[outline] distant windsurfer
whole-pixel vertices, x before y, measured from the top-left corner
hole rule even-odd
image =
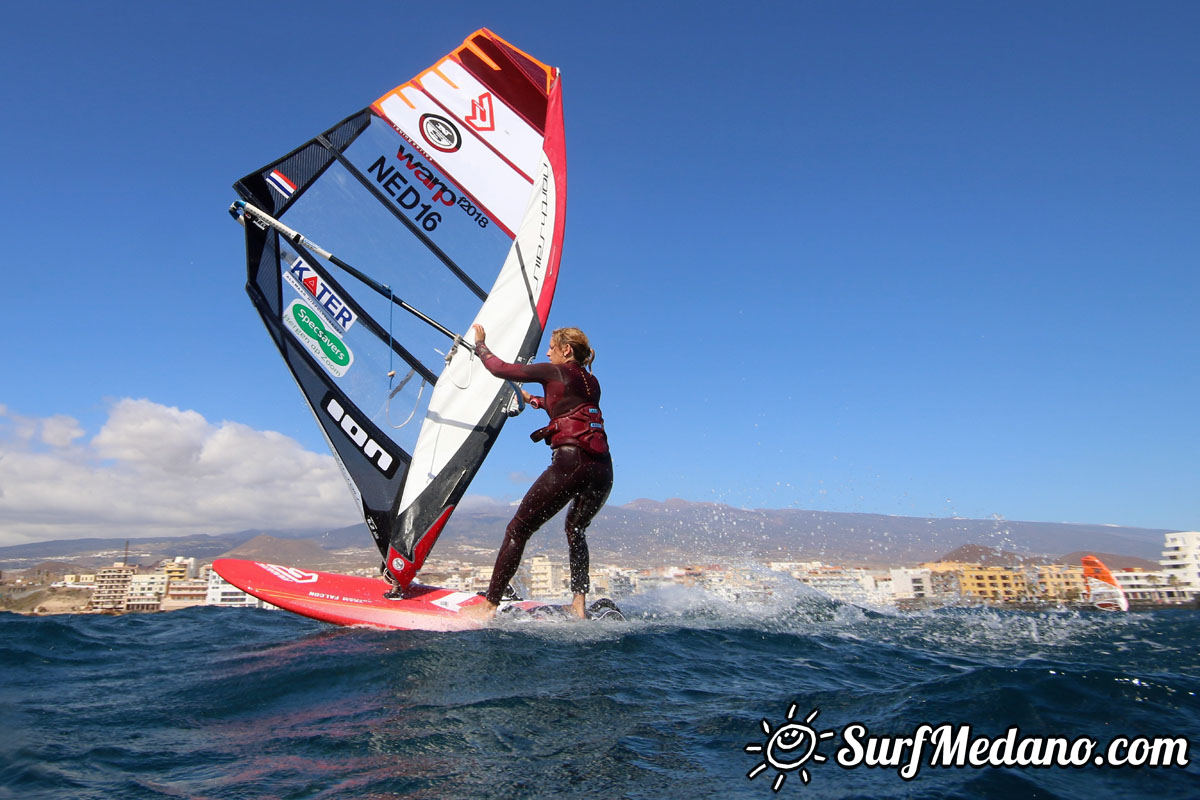
[[[509,381],[541,383],[545,397],[536,397],[521,389],[524,400],[533,407],[546,409],[551,423],[530,435],[534,441],[547,441],[552,449],[552,463],[530,487],[506,530],[483,603],[465,607],[462,612],[485,618],[494,614],[508,585],[518,569],[525,545],[531,535],[570,502],[565,524],[571,574],[572,612],[579,617],[586,617],[585,602],[589,587],[589,554],[585,531],[606,501],[613,483],[612,461],[599,407],[600,387],[590,368],[595,355],[585,334],[577,328],[559,328],[552,333],[547,354],[550,363],[523,365],[506,363],[486,348],[484,328],[474,325],[476,351],[487,371]]]

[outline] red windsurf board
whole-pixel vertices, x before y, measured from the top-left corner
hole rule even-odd
[[[381,628],[438,631],[457,631],[482,628],[484,623],[459,612],[464,607],[485,602],[481,595],[413,583],[403,599],[390,599],[384,596],[392,586],[382,579],[329,573],[248,560],[217,559],[212,568],[232,585],[270,604],[307,617],[342,625],[361,625]],[[546,607],[545,603],[520,601],[501,605],[529,611]]]

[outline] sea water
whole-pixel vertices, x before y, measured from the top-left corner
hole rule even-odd
[[[1200,611],[1167,610],[1144,613],[1014,612],[968,607],[907,614],[859,608],[800,592],[779,592],[763,603],[730,603],[696,589],[624,599],[629,620],[615,623],[505,622],[484,630],[456,633],[396,632],[339,628],[279,611],[203,607],[150,615],[29,617],[0,613],[0,798],[570,798],[1200,798]],[[921,726],[978,747],[980,763],[957,766],[910,741]],[[1133,754],[1147,758],[1155,741],[1173,746],[1170,766],[1096,765],[1114,740],[1144,741]],[[1085,765],[1011,763],[1018,746],[1026,756],[1053,739],[1088,749]]]

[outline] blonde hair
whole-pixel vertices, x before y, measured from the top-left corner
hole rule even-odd
[[[573,359],[591,371],[591,366],[595,357],[595,351],[590,345],[588,338],[580,329],[573,327],[567,327],[553,330],[550,341],[570,345]]]

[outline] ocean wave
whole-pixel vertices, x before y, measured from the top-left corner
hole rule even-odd
[[[652,593],[623,600],[627,622],[503,624],[458,634],[337,628],[282,612],[205,608],[142,616],[23,617],[0,613],[0,726],[0,798],[320,798],[349,797],[427,798],[773,796],[768,782],[746,778],[755,761],[742,750],[794,706],[824,730],[861,722],[874,731],[900,734],[921,723],[955,723],[997,735],[1013,724],[1032,734],[1065,736],[1182,735],[1200,741],[1200,667],[1195,656],[1200,614],[1168,611],[1140,614],[1034,613],[972,608],[892,615],[808,593],[771,595],[756,607],[701,591]],[[795,790],[807,797],[991,797],[1197,796],[1197,767],[1150,770],[936,770],[908,784],[887,768],[847,770],[826,762],[812,767],[812,784]]]

